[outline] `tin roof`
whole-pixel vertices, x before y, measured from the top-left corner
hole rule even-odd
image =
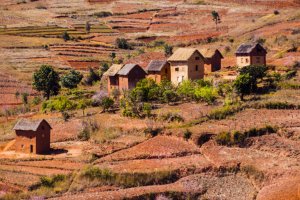
[[[151,60],[147,67],[147,71],[161,71],[161,70],[165,65],[167,62],[166,60]]]
[[[49,125],[50,129],[52,129],[48,122],[47,121],[43,119],[39,120],[32,120],[24,119],[20,119],[15,125],[13,128],[13,130],[18,130],[33,131],[37,131],[37,130],[43,121],[44,121]]]
[[[137,66],[144,70],[143,68],[136,64],[126,64],[125,66],[121,68],[121,69],[118,73],[118,75],[124,75],[124,76],[128,75],[131,70],[135,67]]]
[[[122,64],[114,64],[102,75],[107,76],[115,76],[123,66]]]
[[[243,53],[251,53],[253,50],[254,49],[257,47],[259,47],[263,49],[265,51],[266,51],[259,43],[255,43],[253,44],[241,44],[237,50],[236,52],[237,54],[241,53],[245,54]]]

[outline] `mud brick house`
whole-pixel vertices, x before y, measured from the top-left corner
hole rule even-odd
[[[170,80],[171,75],[170,72],[170,64],[165,60],[151,60],[146,69],[148,73],[147,78],[149,78],[153,79],[156,83],[160,83],[161,81],[165,79],[166,80]]]
[[[147,73],[146,72],[142,67],[136,64],[127,64],[121,68],[118,72],[119,80],[119,90],[128,90],[132,89],[136,86],[137,82],[145,78],[146,78]]]
[[[213,51],[206,49],[207,50],[200,51],[205,58],[205,64],[204,66],[205,70],[205,74],[206,74],[220,70],[222,67],[222,59],[224,59],[224,58],[220,51],[217,49]]]
[[[242,67],[250,65],[266,65],[266,58],[267,52],[265,48],[264,50],[264,47],[257,43],[255,44],[244,44],[240,45],[236,52],[237,65],[238,67]]]
[[[111,94],[111,91],[115,89],[119,89],[119,77],[118,73],[123,66],[124,65],[118,64],[114,64],[104,73],[104,76],[108,77],[107,78],[107,86],[108,94]]]
[[[201,79],[204,77],[204,67],[205,59],[203,55],[196,49],[192,48],[179,48],[174,52],[172,56],[167,59],[169,60],[167,60],[170,64],[171,82],[176,85],[180,84],[182,81],[190,79],[192,80]]]
[[[18,152],[26,153],[41,154],[45,154],[50,152],[50,133],[52,128],[46,120],[38,120],[32,121],[25,119],[20,119],[16,124],[13,129],[14,129],[16,133],[15,146],[15,150]]]

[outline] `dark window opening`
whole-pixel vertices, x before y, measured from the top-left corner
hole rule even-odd
[[[33,153],[33,145],[30,145],[30,153]]]
[[[200,57],[195,57],[195,60],[200,60]]]
[[[165,73],[169,72],[168,71],[167,67],[165,70]]]
[[[178,66],[176,69],[175,67],[175,71],[179,71],[179,70]]]
[[[195,68],[196,71],[198,71],[198,65],[196,65]]]

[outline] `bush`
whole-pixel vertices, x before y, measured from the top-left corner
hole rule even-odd
[[[103,110],[102,112],[106,112],[107,111],[111,108],[112,108],[114,104],[114,100],[109,97],[104,97],[101,102],[100,105],[102,106]]]
[[[94,13],[94,15],[100,18],[111,16],[112,16],[112,13],[107,11],[100,11],[102,12],[98,12]]]
[[[279,15],[281,13],[277,10],[274,10],[274,15]]]
[[[176,122],[174,121],[179,122],[184,122],[184,119],[180,114],[176,113],[167,113],[160,116],[160,118],[161,120],[169,122]]]
[[[33,105],[37,105],[42,101],[41,98],[36,96],[37,97],[34,97],[32,101]]]
[[[61,112],[63,120],[66,122],[70,119],[71,116],[70,115],[68,112],[62,111],[64,112]]]
[[[131,49],[131,46],[130,45],[125,38],[117,38],[116,41],[116,46],[121,49]]]
[[[287,80],[291,79],[297,75],[297,70],[293,70],[295,69],[291,70],[284,74],[285,79]]]
[[[71,38],[67,31],[65,31],[62,36],[62,38],[65,40],[63,41],[67,41],[71,39]]]
[[[185,140],[189,140],[191,138],[192,134],[192,132],[191,131],[187,129],[184,133],[183,137]]]
[[[91,135],[90,131],[88,127],[84,127],[82,131],[79,132],[78,136],[77,136],[79,140],[84,141],[88,141],[90,139]]]
[[[223,106],[225,107],[214,109],[208,116],[208,118],[211,119],[219,120],[224,119],[229,116],[235,114],[235,113],[240,111],[242,108],[243,107],[235,106]]]
[[[96,82],[100,80],[102,78],[91,68],[89,68],[89,75],[85,78],[84,83],[87,85],[91,86]]]
[[[219,133],[216,137],[215,139],[218,144],[221,145],[225,145],[230,146],[231,144],[231,137],[230,132],[221,132],[223,133]]]
[[[157,128],[148,128],[144,130],[144,134],[147,135],[151,135],[153,137],[157,136],[162,130],[163,129]]]
[[[61,182],[65,180],[66,178],[66,176],[61,174],[57,174],[59,175],[56,175],[52,177],[45,177],[45,176],[40,178],[40,186],[45,187],[49,187],[53,188],[55,185],[56,184],[59,182]]]
[[[83,77],[83,75],[78,72],[74,70],[71,70],[68,74],[62,77],[61,80],[62,86],[70,89],[76,88],[77,86],[81,81]]]
[[[196,100],[199,100],[204,101],[210,104],[212,104],[217,98],[217,90],[211,87],[207,86],[199,88],[196,88],[194,93]]]
[[[178,98],[178,97],[175,91],[171,90],[167,90],[163,92],[163,101],[169,104],[171,102],[176,102]]]
[[[64,96],[60,96],[54,99],[43,102],[42,106],[42,110],[45,111],[58,111],[63,112],[63,111],[75,109],[77,105],[76,103],[68,99],[68,98]]]

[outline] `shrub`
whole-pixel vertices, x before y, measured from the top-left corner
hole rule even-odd
[[[67,41],[71,39],[71,38],[67,31],[65,31],[62,36],[62,38],[65,40],[63,41]]]
[[[117,38],[116,41],[116,46],[121,49],[131,49],[131,46],[130,45],[125,38]]]
[[[27,105],[28,103],[28,98],[29,94],[27,93],[22,93],[21,96],[22,101],[24,105]]]
[[[114,104],[114,100],[109,97],[104,97],[102,100],[100,105],[102,106],[103,110],[102,112],[106,112],[107,111],[111,108],[112,108]]]
[[[219,120],[224,119],[229,116],[235,114],[235,113],[240,111],[242,108],[243,107],[235,106],[223,106],[225,107],[214,109],[208,116],[208,118],[211,119]]]
[[[64,111],[62,112],[61,113],[62,117],[65,122],[67,122],[70,118],[71,117],[69,113]]]
[[[297,70],[293,70],[295,69],[291,70],[284,74],[285,79],[287,80],[291,79],[297,75]]]
[[[89,75],[85,78],[84,82],[85,84],[90,86],[94,84],[96,82],[100,80],[102,78],[91,68],[89,68]]]
[[[191,131],[187,129],[184,133],[183,137],[185,140],[189,140],[191,138],[192,134],[192,132]]]
[[[82,131],[79,132],[78,136],[77,136],[79,140],[84,141],[88,141],[90,139],[91,135],[90,131],[88,127],[84,127]]]
[[[42,101],[40,97],[36,96],[37,97],[34,97],[32,101],[33,105],[37,105]]]
[[[143,106],[143,112],[146,117],[150,117],[151,116],[152,106],[150,103],[144,103]]]
[[[274,10],[274,15],[279,15],[281,13],[277,10]]]
[[[151,135],[153,137],[157,136],[162,130],[163,129],[157,128],[148,128],[144,130],[144,134],[147,135]]]
[[[107,11],[100,11],[102,12],[98,12],[94,13],[94,15],[100,18],[111,16],[112,16],[112,13]]]
[[[79,72],[74,70],[71,70],[68,74],[62,77],[61,80],[62,86],[70,89],[76,88],[77,86],[81,81],[83,77],[83,75],[79,73],[81,72]]]
[[[160,119],[164,121],[171,122],[175,122],[175,121],[179,122],[183,122],[184,120],[184,119],[180,114],[176,113],[169,113],[171,112],[164,114],[160,116]]]
[[[175,91],[171,90],[167,90],[163,92],[163,101],[169,104],[171,102],[176,102],[178,98],[178,97]]]
[[[56,175],[52,177],[45,177],[45,176],[40,178],[40,185],[43,187],[54,187],[56,183],[57,184],[59,182],[61,182],[65,180],[66,178],[66,176],[61,174],[57,174],[59,175]]]
[[[226,145],[230,146],[232,144],[231,141],[231,137],[230,132],[221,132],[223,133],[219,133],[216,137],[215,139],[218,144],[221,145]]]
[[[169,56],[173,54],[173,47],[167,44],[165,44],[164,47],[164,51],[166,56]]]
[[[75,109],[77,105],[76,103],[68,99],[68,98],[64,96],[60,96],[54,99],[43,102],[42,106],[42,110],[45,111],[58,111],[63,112],[63,111]]]
[[[206,87],[196,88],[194,93],[196,100],[199,100],[204,101],[211,104],[212,103],[217,99],[217,90],[211,87],[205,86]]]

